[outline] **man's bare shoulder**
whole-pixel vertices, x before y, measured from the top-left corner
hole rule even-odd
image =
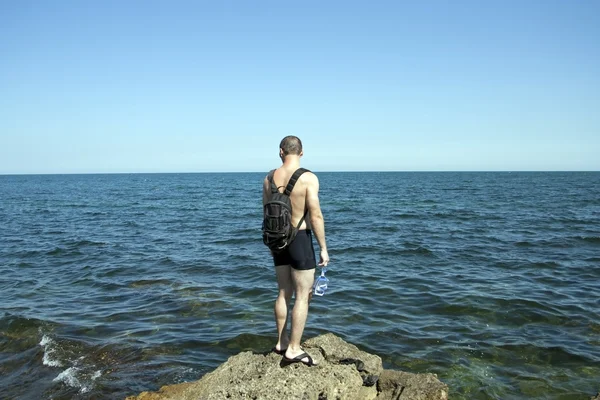
[[[314,180],[317,179],[318,181],[316,174],[313,172],[309,170],[306,170],[301,176],[301,178],[310,180]]]
[[[318,187],[319,181],[317,175],[311,171],[307,171],[300,177],[299,181],[303,183],[304,185],[311,186],[317,185]]]

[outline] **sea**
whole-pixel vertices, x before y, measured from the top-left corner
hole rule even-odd
[[[384,367],[416,373],[433,373],[450,387],[450,399],[588,399],[600,390],[600,172],[317,172],[331,263],[328,268],[329,288],[325,296],[313,298],[303,339],[330,332],[383,359]],[[0,399],[119,399],[170,384],[197,380],[240,351],[268,351],[277,341],[272,307],[277,293],[273,264],[261,238],[263,173],[202,173],[192,174],[6,175],[0,177]]]

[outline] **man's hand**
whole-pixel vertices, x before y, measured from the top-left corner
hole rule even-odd
[[[321,250],[320,253],[320,262],[318,265],[321,267],[326,267],[328,264],[330,260],[327,250]]]

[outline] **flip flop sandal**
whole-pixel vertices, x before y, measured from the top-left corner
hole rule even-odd
[[[314,363],[314,361],[310,355],[305,352],[297,356],[292,359],[290,359],[284,356],[283,359],[285,360],[286,364],[301,363],[310,367],[310,366],[314,366],[318,365]],[[308,358],[308,362],[303,361],[304,358]]]

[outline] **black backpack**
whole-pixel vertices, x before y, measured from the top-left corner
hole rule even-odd
[[[299,168],[294,172],[287,185],[284,193],[280,193],[273,180],[274,170],[269,173],[268,178],[270,185],[270,195],[264,206],[263,222],[262,227],[264,244],[274,253],[278,253],[285,249],[294,239],[298,230],[292,223],[292,207],[290,199],[290,195],[297,181],[302,174],[309,171],[303,168]],[[306,210],[304,214],[297,226],[301,226],[307,214]]]

